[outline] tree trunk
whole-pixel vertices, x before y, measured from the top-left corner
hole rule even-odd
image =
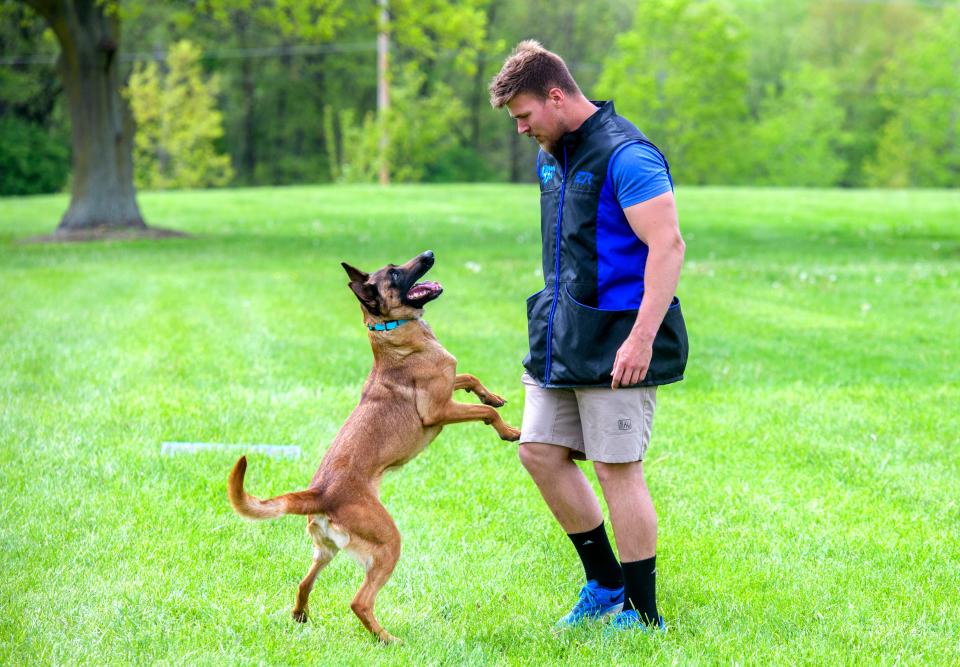
[[[520,144],[520,140],[517,131],[511,132],[509,157],[510,177],[510,182],[520,182],[519,164]]]
[[[470,143],[479,156],[481,149],[481,125],[483,112],[486,108],[489,97],[489,93],[486,83],[486,75],[487,53],[484,47],[479,47],[477,51],[475,64],[476,68],[471,99],[471,126]],[[492,26],[496,17],[497,3],[492,1],[487,10],[486,26]]]
[[[26,0],[28,4],[46,19],[62,47],[58,65],[67,99],[71,122],[73,165],[71,201],[57,229],[57,234],[96,229],[125,229],[146,227],[138,206],[133,181],[132,148],[135,126],[129,106],[120,93],[119,59],[120,23],[117,15],[109,15],[102,2],[95,0]]]
[[[245,58],[241,61],[242,121],[242,140],[240,144],[239,162],[237,166],[237,171],[246,185],[254,184],[257,161],[257,132],[255,112],[255,101],[256,85],[254,73],[254,62],[252,58]],[[231,15],[231,21],[241,49],[245,49],[249,47],[250,20],[244,11],[236,10]]]

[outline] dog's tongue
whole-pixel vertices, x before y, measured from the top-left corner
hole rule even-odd
[[[407,300],[415,300],[439,292],[442,288],[439,283],[431,281],[426,281],[416,284],[407,292]]]

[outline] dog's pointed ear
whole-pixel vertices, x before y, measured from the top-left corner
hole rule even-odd
[[[362,271],[342,261],[341,264],[351,281],[354,282],[365,283],[369,278],[369,274]]]
[[[379,305],[377,301],[377,295],[375,287],[362,283],[351,281],[349,286],[363,306],[373,315],[380,315]]]
[[[349,286],[363,306],[373,315],[380,315],[379,305],[377,299],[378,294],[375,287],[366,283],[370,275],[343,262],[342,265],[350,279]]]

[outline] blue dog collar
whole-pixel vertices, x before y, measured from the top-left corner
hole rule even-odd
[[[411,320],[395,320],[382,323],[372,324],[366,324],[369,331],[390,331],[410,321]]]

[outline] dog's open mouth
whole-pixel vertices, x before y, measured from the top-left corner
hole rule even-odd
[[[443,289],[441,285],[434,281],[424,281],[416,284],[408,290],[405,299],[408,303],[420,305],[437,297],[442,293]]]

